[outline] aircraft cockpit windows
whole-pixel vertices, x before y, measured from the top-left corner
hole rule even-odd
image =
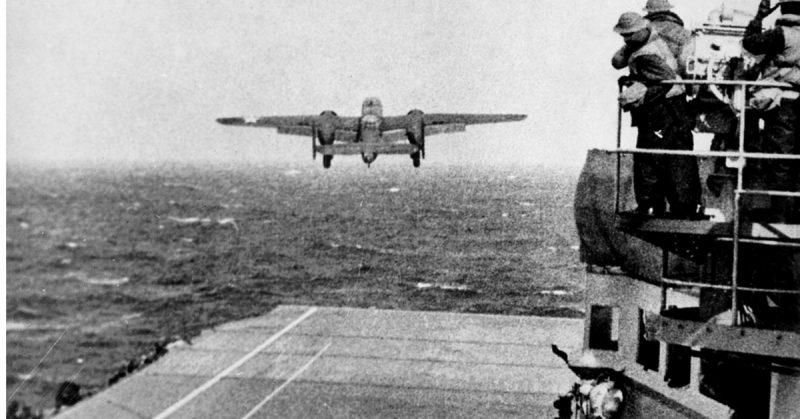
[[[366,98],[362,104],[362,115],[372,115],[383,116],[383,109],[382,104],[380,100],[376,98]]]
[[[365,129],[376,130],[379,128],[380,118],[375,115],[366,115],[363,119],[363,126]]]

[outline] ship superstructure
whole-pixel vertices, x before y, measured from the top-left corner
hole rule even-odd
[[[745,27],[724,10],[714,15],[696,31],[696,51],[685,62],[688,78],[670,82],[686,84],[699,110],[696,131],[715,135],[710,150],[681,151],[622,148],[618,129],[617,147],[612,150],[590,150],[579,184],[575,203],[582,258],[587,264],[586,309],[583,350],[568,359],[575,372],[617,371],[626,397],[620,417],[800,418],[800,220],[771,218],[776,199],[800,199],[800,191],[772,190],[759,182],[757,173],[777,161],[800,163],[799,155],[773,154],[746,151],[748,142],[758,135],[758,117],[745,105],[753,88],[791,86],[752,80],[747,75],[759,58],[746,55],[737,46]],[[699,161],[706,216],[691,220],[646,216],[633,212],[632,156],[638,153],[694,156]]]

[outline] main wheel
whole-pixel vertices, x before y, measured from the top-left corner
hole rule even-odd
[[[334,157],[331,155],[323,155],[323,166],[325,169],[330,168],[332,159]]]

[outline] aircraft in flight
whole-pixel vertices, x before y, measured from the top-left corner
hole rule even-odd
[[[364,162],[369,166],[377,158],[378,154],[409,154],[415,167],[419,167],[421,158],[425,157],[425,140],[427,136],[446,133],[465,131],[466,125],[476,124],[517,121],[524,119],[527,115],[517,114],[450,114],[438,113],[426,114],[417,109],[409,111],[407,115],[383,117],[383,107],[379,98],[369,97],[363,101],[361,117],[340,117],[333,111],[327,110],[318,115],[247,117],[218,118],[217,122],[226,125],[261,127],[275,127],[279,134],[310,136],[312,140],[312,155],[315,159],[317,153],[323,154],[323,168],[329,168],[334,155],[349,155],[360,154]]]

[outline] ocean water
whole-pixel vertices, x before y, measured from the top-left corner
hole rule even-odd
[[[7,325],[7,394],[28,405],[51,408],[58,383],[72,379],[87,392],[101,391],[118,369],[151,350],[157,341],[189,340],[202,330],[229,321],[265,313],[280,304],[368,307],[525,315],[581,316],[582,265],[579,261],[572,205],[577,170],[540,167],[426,164],[415,171],[408,162],[377,161],[370,169],[358,161],[341,159],[328,171],[310,163],[265,166],[208,164],[9,166],[7,177]]]

